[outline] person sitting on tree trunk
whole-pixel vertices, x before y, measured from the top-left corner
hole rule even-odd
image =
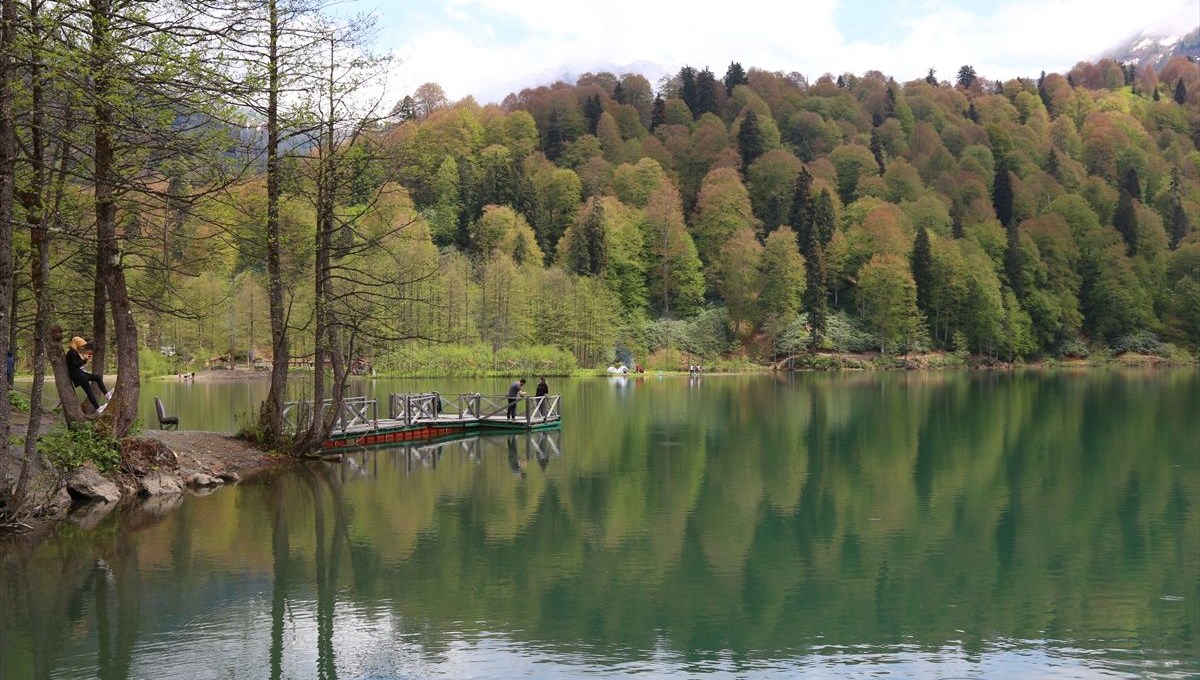
[[[94,348],[81,337],[76,336],[71,339],[66,356],[66,361],[69,375],[73,385],[84,389],[85,395],[95,411],[100,411],[101,407],[95,395],[90,388],[90,383],[95,382],[106,399],[110,398],[112,393],[108,391],[103,381],[103,376],[85,371],[83,367],[94,356]]]

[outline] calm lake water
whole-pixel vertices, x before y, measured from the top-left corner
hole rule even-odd
[[[1195,677],[1200,674],[1200,371],[1092,371],[1076,374],[933,373],[552,380],[552,391],[564,393],[561,432],[468,439],[432,446],[355,452],[340,463],[299,466],[201,496],[162,501],[61,527],[49,541],[0,547],[0,678],[560,678],[1027,677]],[[151,384],[188,429],[229,429],[265,395],[265,383]],[[357,382],[361,393],[418,390],[501,392],[506,381],[422,381]]]

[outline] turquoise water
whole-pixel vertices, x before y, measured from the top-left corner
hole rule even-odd
[[[0,556],[0,678],[204,678],[813,677],[1197,677],[1200,662],[1200,372],[1098,370],[1075,374],[915,373],[551,380],[552,391],[564,394],[561,432],[465,439],[432,446],[354,452],[339,463],[300,465],[209,494],[162,501],[65,526],[39,544],[6,543]],[[151,386],[190,429],[226,429],[265,396],[265,383],[162,383]],[[501,392],[507,381],[363,381],[355,389],[385,399],[387,391]]]

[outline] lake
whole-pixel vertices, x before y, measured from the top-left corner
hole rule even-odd
[[[1080,372],[861,373],[551,380],[551,391],[563,393],[563,425],[557,432],[461,439],[428,446],[354,451],[340,462],[299,465],[202,496],[160,500],[79,525],[66,523],[37,545],[9,542],[0,555],[0,678],[625,678],[1061,677],[1196,677],[1200,672],[1200,370],[1095,370]],[[188,429],[232,430],[237,415],[255,410],[267,383],[162,383],[150,383],[143,398],[158,394]],[[354,392],[386,398],[388,391],[503,392],[507,380],[362,380]],[[152,402],[146,401],[142,418],[153,424]]]

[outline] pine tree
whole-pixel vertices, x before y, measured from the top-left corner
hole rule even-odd
[[[886,90],[884,114],[885,118],[895,118],[896,116],[897,101],[894,84],[889,83]]]
[[[935,69],[931,67],[928,72],[925,78],[925,82],[935,87],[939,86],[939,82],[935,75]]]
[[[653,131],[659,126],[665,123],[666,116],[665,107],[665,102],[661,94],[657,94],[654,101],[652,110],[651,119],[650,130]]]
[[[1174,99],[1177,104],[1184,105],[1187,99],[1187,92],[1182,77],[1180,77],[1177,82],[1174,92]]]
[[[826,248],[832,239],[835,227],[835,214],[831,195],[827,189],[822,189],[813,202],[811,213],[811,228],[822,248]]]
[[[884,157],[884,151],[881,140],[879,136],[877,128],[873,128],[870,137],[869,148],[876,161],[878,168],[878,172],[881,177],[884,174],[886,169]]]
[[[1113,215],[1113,225],[1122,235],[1126,243],[1128,255],[1132,257],[1137,253],[1137,222],[1133,202],[1133,197],[1126,188],[1122,186],[1116,208]]]
[[[601,100],[599,94],[593,94],[585,100],[583,112],[587,125],[588,133],[592,135],[596,135],[600,117],[604,112]]]
[[[995,170],[992,197],[996,217],[1005,228],[1010,227],[1013,219],[1013,191],[1006,158],[1001,156]]]
[[[565,140],[564,139],[562,124],[557,109],[553,109],[550,113],[548,120],[545,142],[543,151],[548,160],[552,161],[557,161],[562,155]]]
[[[968,89],[973,83],[977,76],[975,69],[969,65],[964,65],[958,70],[956,82],[958,86],[963,89]]]
[[[1045,71],[1042,71],[1037,82],[1037,90],[1044,107],[1049,111],[1051,107],[1051,101],[1049,93],[1045,86],[1044,81],[1046,76]]]
[[[1046,170],[1047,174],[1056,179],[1060,179],[1059,175],[1060,169],[1058,156],[1055,148],[1052,146],[1047,157]]]
[[[951,207],[950,213],[951,219],[951,229],[952,237],[956,239],[962,239],[965,235],[965,226],[963,222],[963,204],[956,198]]]
[[[933,269],[932,248],[927,229],[923,225],[918,228],[910,258],[910,265],[914,281],[916,285],[917,303],[919,309],[926,313],[927,317],[933,317],[930,313],[930,304],[933,286]]]
[[[578,224],[579,228],[570,241],[567,260],[568,269],[574,273],[587,276],[597,276],[603,273],[607,266],[607,246],[602,205],[598,200],[592,199],[590,209]]]
[[[1006,229],[1005,271],[1010,288],[1019,300],[1024,300],[1024,286],[1023,263],[1020,251],[1019,226],[1014,223]]]
[[[625,90],[622,83],[618,81],[615,86],[613,92],[613,99],[620,104],[624,105],[627,104]]]
[[[757,114],[752,110],[748,110],[743,119],[737,137],[743,172],[747,170],[751,163],[765,152],[765,141],[759,125]]]
[[[696,114],[699,104],[698,91],[696,79],[696,70],[690,66],[684,66],[679,73],[679,77],[681,82],[680,95],[690,112],[692,112],[694,118],[698,117]]]
[[[694,117],[698,119],[702,114],[709,113],[719,115],[720,111],[719,96],[719,89],[714,73],[710,69],[706,68],[699,72],[696,79],[697,101],[696,106],[693,110]]]
[[[1156,102],[1160,101],[1161,97],[1159,89],[1156,87],[1153,92],[1152,96],[1152,100]]]
[[[738,85],[750,84],[747,75],[741,64],[737,62],[730,62],[723,80],[724,87],[727,95],[732,95],[734,88]]]
[[[1141,200],[1141,191],[1139,178],[1136,169],[1130,165],[1126,170],[1122,178],[1122,184],[1121,189],[1129,193],[1133,199]]]
[[[802,300],[802,309],[807,314],[810,336],[810,350],[815,350],[826,333],[828,309],[826,279],[823,259],[823,251],[819,241],[810,238],[809,242],[801,247],[805,260],[806,270],[806,285]]]
[[[1190,226],[1188,217],[1182,202],[1182,193],[1178,168],[1173,168],[1172,173],[1172,179],[1169,191],[1168,216],[1168,226],[1170,241],[1171,250],[1177,249],[1180,243],[1190,232]]]
[[[813,178],[806,166],[802,167],[795,180],[793,196],[787,221],[796,233],[800,245],[803,250],[811,228],[811,197],[810,193]]]

